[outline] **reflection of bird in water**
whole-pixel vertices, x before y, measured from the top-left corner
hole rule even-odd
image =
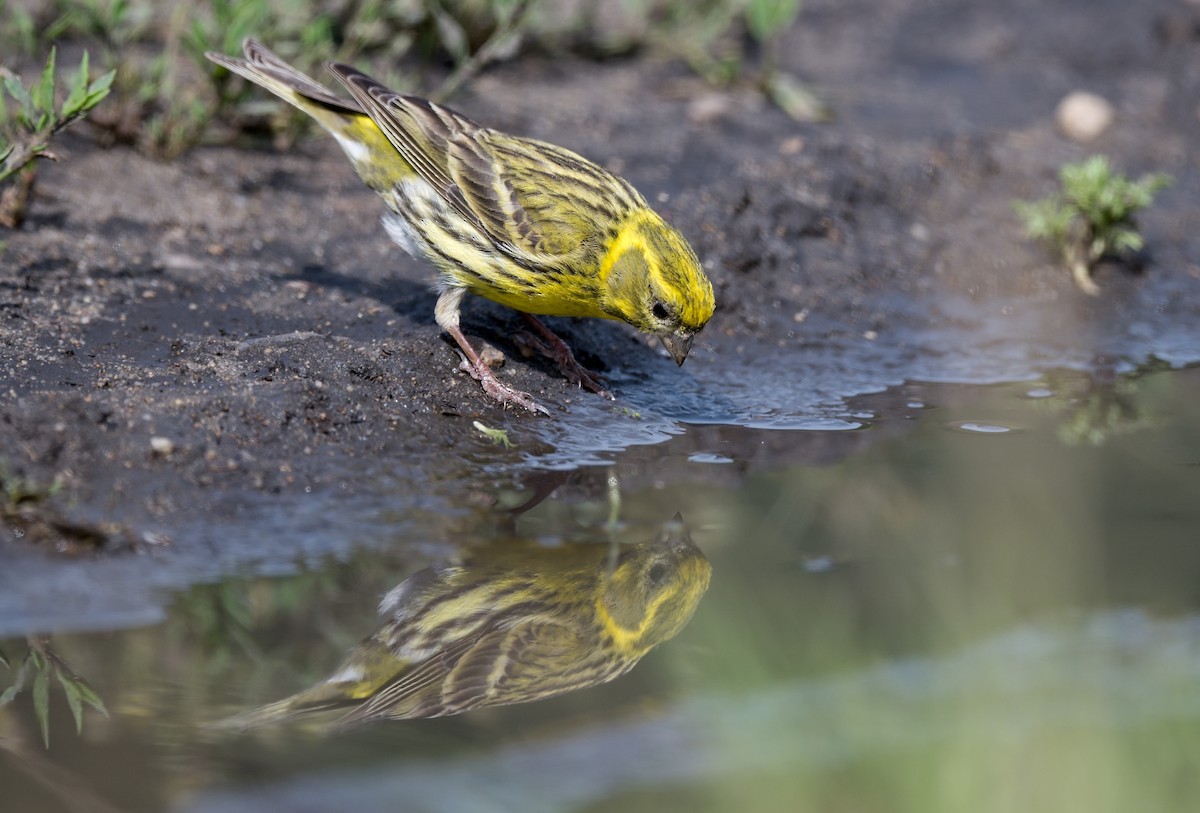
[[[328,679],[296,695],[228,720],[222,727],[246,727],[288,719],[301,712],[349,709],[339,722],[348,725],[379,718],[414,718],[452,715],[476,708],[526,702],[604,683],[628,671],[652,648],[676,635],[691,617],[709,583],[711,568],[679,520],[666,524],[659,540],[615,550],[606,545],[572,545],[550,548],[528,544],[496,545],[473,552],[463,561],[422,570],[395,587],[381,602],[382,626],[356,647]]]

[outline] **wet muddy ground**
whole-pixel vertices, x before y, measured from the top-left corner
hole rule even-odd
[[[153,620],[170,590],[240,569],[268,573],[379,542],[370,530],[384,513],[414,546],[437,545],[466,516],[491,504],[493,487],[536,470],[599,463],[618,450],[686,435],[690,454],[710,454],[718,427],[854,428],[898,398],[901,383],[1018,381],[1055,367],[1123,372],[1154,358],[1176,367],[1200,361],[1200,8],[1186,1],[836,2],[809,2],[786,42],[784,64],[829,102],[837,118],[828,124],[797,124],[750,92],[712,90],[677,63],[639,58],[604,63],[529,57],[491,69],[453,102],[487,125],[569,146],[628,177],[694,243],[717,290],[718,310],[683,369],[621,324],[557,320],[582,361],[607,376],[618,399],[614,404],[571,388],[545,360],[524,357],[511,337],[522,325],[517,315],[476,299],[464,308],[464,329],[505,353],[501,377],[553,407],[549,419],[505,411],[484,397],[434,323],[430,268],[392,247],[380,226],[381,202],[359,183],[333,143],[316,137],[287,152],[231,147],[204,147],[169,165],[66,136],[58,164],[43,166],[30,220],[22,230],[4,234],[0,266],[0,445],[7,478],[60,486],[45,510],[60,521],[110,529],[99,542],[35,524],[0,539],[0,634],[120,626]],[[1103,151],[1128,173],[1168,172],[1177,179],[1141,220],[1150,250],[1141,273],[1112,264],[1097,271],[1103,297],[1086,298],[1042,250],[1024,240],[1010,203],[1048,194],[1061,163]],[[1118,111],[1114,126],[1091,145],[1074,145],[1056,132],[1052,110],[1062,96],[1080,88],[1104,94]],[[775,460],[837,459],[883,434],[789,432]],[[509,429],[515,448],[496,447],[472,422]]]

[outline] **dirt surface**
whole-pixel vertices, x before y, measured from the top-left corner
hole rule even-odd
[[[100,552],[150,561],[131,575],[162,590],[245,566],[260,569],[362,543],[380,512],[402,513],[426,539],[488,500],[491,484],[517,470],[595,463],[613,451],[678,435],[684,423],[835,428],[856,424],[848,398],[914,380],[990,381],[1025,377],[1050,367],[1135,366],[1155,356],[1177,366],[1200,361],[1200,8],[1186,0],[926,1],[813,0],[785,41],[784,67],[809,82],[836,112],[833,123],[798,125],[748,91],[713,91],[676,63],[640,58],[606,62],[528,57],[491,69],[453,103],[487,125],[566,145],[625,175],[692,240],[717,288],[718,311],[686,366],[677,370],[661,349],[617,324],[552,319],[585,364],[606,374],[619,400],[614,404],[571,388],[548,361],[524,357],[511,337],[523,326],[518,315],[476,299],[464,309],[464,328],[506,354],[500,376],[551,406],[551,418],[507,412],[485,398],[433,321],[432,269],[391,245],[378,222],[383,204],[359,182],[332,141],[317,137],[288,152],[204,147],[169,165],[67,136],[57,165],[44,164],[30,220],[22,230],[3,234],[0,272],[0,445],[8,477],[62,485],[50,502],[65,522],[112,523],[125,530],[101,542]],[[1103,151],[1129,174],[1164,170],[1177,179],[1142,220],[1150,252],[1143,272],[1105,265],[1096,275],[1104,296],[1088,299],[1020,231],[1010,203],[1048,193],[1060,164]],[[134,601],[123,615],[118,588],[93,602],[72,585],[98,577],[94,540],[59,539],[45,529],[0,540],[10,630],[136,622],[153,613]],[[1101,93],[1117,108],[1115,125],[1089,146],[1072,145],[1054,130],[1053,106],[1076,88]],[[92,570],[62,563],[46,586],[45,551],[83,553]],[[790,439],[794,460],[825,455],[822,432]],[[499,448],[472,427],[474,421],[511,430],[517,449]]]

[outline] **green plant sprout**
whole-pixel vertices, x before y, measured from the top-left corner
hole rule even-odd
[[[14,6],[6,10],[4,2],[0,2],[0,14],[5,13],[3,33],[0,33],[0,46],[7,50],[15,51],[25,56],[30,56],[36,52],[39,36],[38,25],[29,11],[18,6]]]
[[[49,698],[51,679],[56,677],[63,690],[75,721],[77,733],[82,732],[83,716],[83,705],[87,704],[107,717],[108,713],[102,700],[83,678],[77,675],[63,659],[52,650],[48,637],[31,636],[27,639],[30,649],[15,672],[12,684],[0,694],[0,707],[11,704],[26,687],[30,688],[35,712],[38,719],[45,748],[49,749]],[[0,665],[11,668],[7,659],[0,652]]]
[[[1138,383],[1131,378],[1105,383],[1093,381],[1087,390],[1072,400],[1064,412],[1064,416],[1055,432],[1063,443],[1069,446],[1087,446],[1098,447],[1115,438],[1151,427],[1155,424],[1149,415],[1145,415],[1137,399]]]
[[[1078,163],[1064,165],[1060,171],[1061,193],[1034,202],[1018,201],[1013,205],[1030,239],[1043,242],[1059,255],[1081,290],[1090,295],[1099,295],[1100,289],[1091,276],[1092,267],[1103,257],[1123,258],[1142,249],[1145,241],[1138,229],[1134,215],[1151,204],[1156,194],[1174,181],[1170,176],[1159,173],[1145,175],[1136,182],[1113,170],[1105,156],[1094,156]]]
[[[803,83],[779,67],[780,38],[795,22],[802,5],[801,0],[626,0],[624,7],[639,23],[642,33],[625,45],[630,50],[641,44],[650,44],[684,59],[694,71],[710,84],[723,88],[740,82],[750,86],[795,120],[812,121],[829,119],[829,111]],[[759,48],[761,55],[757,72],[748,70],[749,55],[748,40]]]
[[[31,478],[13,475],[5,461],[0,460],[0,519],[13,512],[23,504],[40,502],[50,499],[62,491],[64,482],[57,475],[49,485],[43,486]]]
[[[448,0],[412,0],[400,3],[371,0],[347,5],[342,14],[288,14],[288,2],[211,0],[210,17],[198,19],[184,36],[184,48],[208,79],[216,99],[215,107],[203,117],[231,119],[236,131],[255,129],[254,124],[265,123],[278,142],[287,143],[309,128],[310,118],[286,105],[265,104],[246,82],[205,60],[204,52],[236,53],[247,35],[279,44],[282,51],[302,70],[315,70],[318,58],[351,63],[370,57],[393,67],[379,75],[388,86],[409,87],[419,84],[417,77],[396,71],[397,66],[432,62],[434,54],[445,53],[454,66],[438,87],[427,94],[431,99],[445,101],[488,65],[515,55],[531,27],[536,0],[479,0],[473,3],[455,3]],[[198,129],[202,132],[207,120]]]
[[[489,427],[478,421],[473,421],[473,427],[495,444],[500,445],[507,449],[513,447],[513,444],[509,438],[507,430],[497,429]]]
[[[800,8],[800,0],[749,0],[744,11],[744,19],[749,33],[762,47],[762,59],[758,82],[762,92],[778,107],[796,121],[821,121],[829,118],[829,111],[816,95],[799,80],[779,67],[779,52],[780,36],[796,21]]]
[[[57,75],[56,50],[52,48],[39,80],[27,89],[15,74],[0,67],[3,89],[0,93],[0,225],[15,228],[23,222],[35,179],[36,160],[40,158],[57,159],[49,149],[51,137],[86,115],[107,96],[115,74],[111,70],[92,81],[89,77],[88,53],[84,51],[78,72],[63,102],[56,108]],[[6,95],[11,98],[14,105],[4,99]]]
[[[462,25],[448,13],[440,2],[429,3],[428,9],[433,18],[443,47],[451,53],[455,63],[454,70],[431,96],[434,100],[445,101],[456,93],[464,83],[471,79],[489,63],[505,58],[517,50],[529,17],[529,12],[534,5],[533,0],[492,0],[489,4],[496,21],[494,30],[478,48],[472,50],[468,36]]]
[[[99,71],[116,70],[109,102],[89,119],[101,144],[130,143],[146,154],[170,160],[210,137],[214,121],[226,125],[217,139],[267,132],[283,146],[308,130],[309,119],[297,110],[263,101],[246,83],[204,59],[204,52],[236,53],[247,35],[271,44],[300,69],[312,72],[324,58],[353,64],[374,61],[376,74],[389,86],[418,89],[430,76],[443,78],[423,95],[446,101],[487,67],[529,48],[555,54],[573,51],[606,57],[650,48],[683,58],[705,80],[719,87],[739,83],[753,87],[797,120],[826,119],[829,112],[803,84],[779,68],[780,37],[795,21],[803,0],[620,0],[620,12],[605,24],[595,2],[576,3],[574,13],[549,12],[541,0],[361,0],[313,5],[309,0],[207,0],[198,4],[166,4],[145,0],[45,0],[39,19],[18,6],[5,7],[0,0],[0,51],[30,54],[47,50],[62,36],[88,47]],[[749,69],[751,47],[759,48],[759,66]]]

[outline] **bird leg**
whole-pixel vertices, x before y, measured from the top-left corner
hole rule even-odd
[[[568,345],[535,316],[527,313],[522,313],[526,320],[541,336],[544,341],[531,341],[530,345],[557,363],[560,371],[571,383],[589,390],[613,401],[615,397],[598,382],[599,375],[591,372],[578,363]]]
[[[490,396],[504,405],[515,404],[535,413],[549,414],[548,410],[539,404],[527,393],[515,389],[499,381],[488,366],[480,358],[459,327],[459,307],[466,290],[462,288],[448,288],[440,296],[435,308],[435,319],[440,327],[449,333],[459,346],[466,358],[470,374],[481,383],[483,390]]]

